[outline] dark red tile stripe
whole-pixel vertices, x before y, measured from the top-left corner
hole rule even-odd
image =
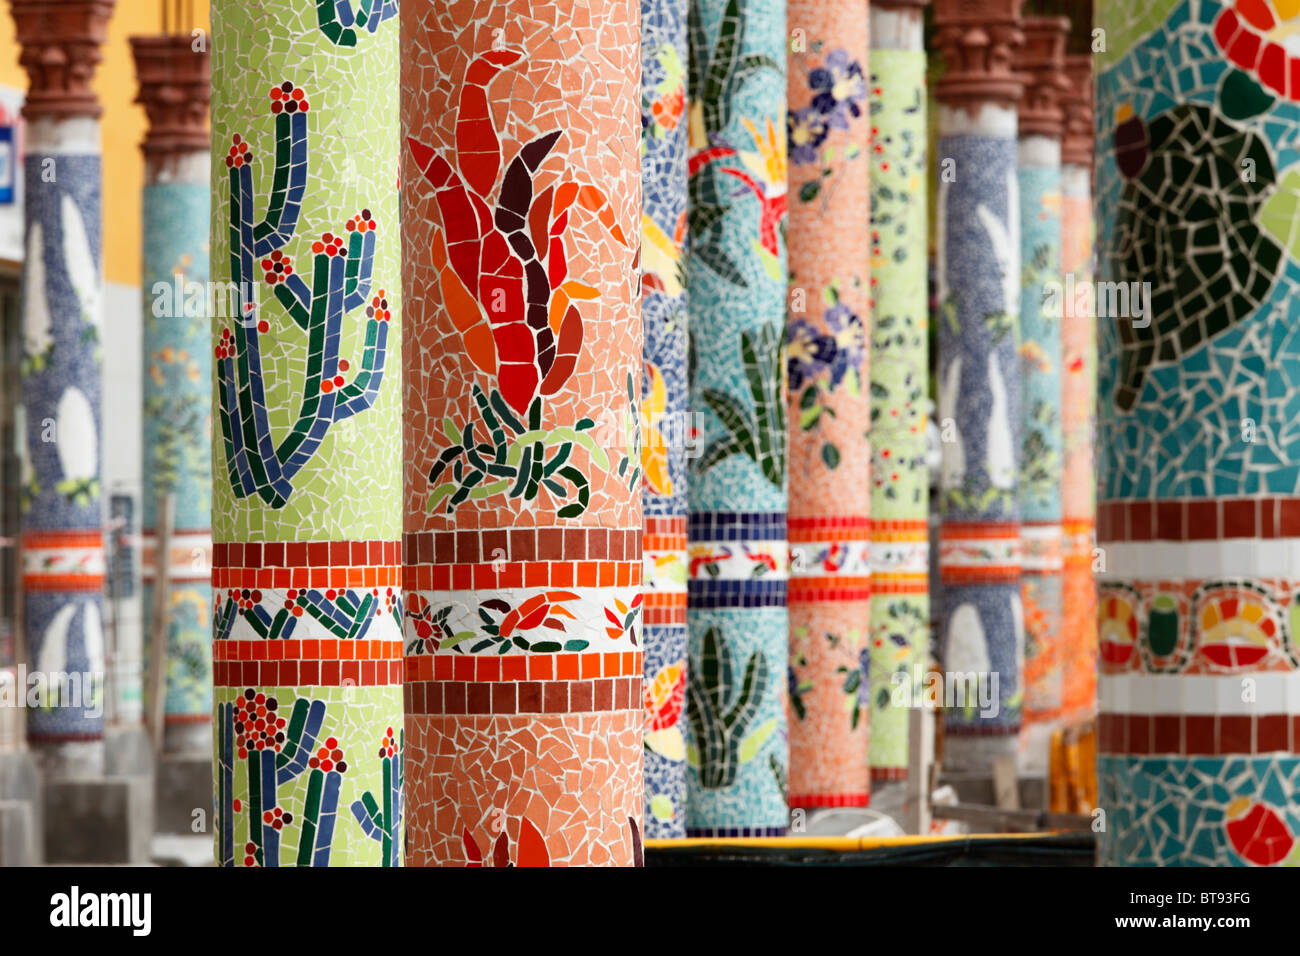
[[[401,544],[396,541],[361,541],[283,542],[234,542],[213,544],[213,564],[215,568],[261,569],[266,568],[320,568],[397,566],[401,560]]]
[[[425,715],[493,715],[590,713],[640,709],[643,705],[641,697],[642,679],[638,676],[620,678],[601,678],[589,680],[543,682],[539,681],[501,682],[457,681],[423,681],[406,683],[403,688],[405,709],[408,714]]]
[[[1108,542],[1197,541],[1242,538],[1261,538],[1300,537],[1300,498],[1271,496],[1251,498],[1189,499],[1148,501],[1112,501],[1099,503],[1097,517],[1097,539]]]
[[[1155,756],[1169,754],[1184,756],[1224,756],[1263,754],[1291,750],[1300,740],[1300,715],[1280,714],[1248,715],[1111,714],[1103,713],[1098,716],[1098,748],[1100,752],[1136,756]]]
[[[221,687],[342,686],[388,686],[402,684],[403,662],[399,659],[392,660],[368,661],[215,661],[213,667],[214,684]]]
[[[641,560],[641,529],[551,528],[521,529],[516,528],[461,531],[413,532],[403,535],[404,560],[407,565],[426,564],[468,564],[498,561],[518,562],[543,561]]]

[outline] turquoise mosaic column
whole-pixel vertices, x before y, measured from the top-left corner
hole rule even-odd
[[[1017,172],[1017,105],[1023,88],[1006,55],[1024,42],[1019,27],[1020,0],[992,0],[973,6],[961,0],[935,0],[936,43],[948,65],[936,91],[940,103],[936,237],[939,314],[938,407],[942,443],[941,504],[942,654],[946,736],[944,762],[949,769],[988,771],[995,757],[1016,753],[1023,697],[1024,626],[1020,590],[1021,565],[1018,457],[1022,400],[1018,349],[1021,294],[1020,211]]]
[[[268,0],[255,4],[212,5],[212,225],[213,321],[213,592],[215,857],[224,866],[402,865],[403,762],[401,515],[400,240],[396,186],[399,156],[397,4]]]
[[[641,303],[645,341],[642,410],[644,602],[645,754],[645,835],[653,839],[685,836],[686,760],[684,728],[687,649],[687,506],[685,445],[688,398],[686,375],[689,318],[682,255],[686,240],[688,123],[685,99],[688,0],[641,0],[642,55],[642,264]]]
[[[1300,721],[1300,434],[1296,427],[1300,382],[1300,161],[1295,142],[1300,119],[1299,61],[1291,41],[1300,27],[1300,4],[1280,0],[1144,4],[1101,0],[1095,22],[1107,35],[1107,52],[1097,58],[1096,155],[1099,490],[1098,541],[1106,568],[1099,576],[1098,801],[1105,814],[1099,859],[1109,865],[1293,866],[1300,862],[1299,741]]]
[[[146,623],[145,684],[147,689],[155,591],[160,568],[167,567],[166,643],[163,695],[164,751],[205,751],[210,744],[212,704],[211,633],[211,491],[210,398],[212,358],[207,297],[210,200],[210,145],[205,123],[210,93],[207,49],[195,50],[191,35],[132,37],[140,94],[150,126],[142,147],[146,162],[142,230],[143,339],[142,344],[142,469],[143,605]],[[159,496],[166,494],[172,499],[172,530],[168,553],[160,556],[157,535]]]
[[[700,836],[774,836],[785,833],[788,754],[786,720],[788,639],[786,510],[787,504],[785,390],[782,343],[786,301],[785,3],[780,0],[692,0],[690,14],[690,71],[689,248],[686,271],[690,288],[690,403],[698,434],[689,467],[689,546],[688,619],[690,654],[687,692],[688,834]]]
[[[105,563],[102,528],[101,462],[102,318],[101,178],[100,107],[90,86],[113,5],[109,0],[53,4],[19,0],[12,5],[23,64],[32,80],[25,106],[25,257],[22,293],[23,358],[22,371],[23,418],[21,498],[23,616],[31,678],[26,692],[41,688],[40,705],[27,709],[27,736],[52,773],[93,775],[103,768],[104,643],[103,598]],[[70,58],[75,69],[48,70],[50,57]]]
[[[1021,768],[1040,775],[1047,773],[1050,736],[1062,713],[1064,646],[1066,642],[1063,614],[1064,554],[1062,519],[1063,434],[1062,411],[1062,341],[1063,291],[1061,283],[1062,199],[1061,147],[1066,117],[1059,99],[1070,89],[1064,73],[1064,49],[1071,22],[1065,17],[1027,17],[1021,22],[1027,39],[1015,62],[1027,78],[1025,94],[1019,108],[1019,144],[1020,236],[1022,283],[1020,301],[1022,398],[1019,490],[1021,513],[1022,575],[1021,596],[1025,617],[1024,720],[1021,737]]]
[[[871,272],[872,306],[870,371],[872,408],[872,590],[869,677],[870,722],[869,759],[873,783],[906,779],[909,759],[908,732],[913,689],[922,686],[929,654],[929,472],[926,460],[927,399],[929,388],[928,190],[927,59],[924,46],[923,0],[875,0],[870,10],[871,196]]]

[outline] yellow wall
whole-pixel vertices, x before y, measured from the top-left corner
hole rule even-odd
[[[146,127],[143,109],[133,102],[137,91],[134,65],[128,40],[129,36],[155,34],[161,32],[161,4],[155,0],[118,0],[110,22],[103,60],[96,73],[95,88],[105,111],[102,117],[104,164],[104,235],[106,280],[136,286],[140,281],[142,157],[139,148]],[[0,83],[25,90],[28,85],[26,75],[18,64],[19,50],[7,2],[0,11]],[[196,27],[207,28],[207,3],[195,4]]]

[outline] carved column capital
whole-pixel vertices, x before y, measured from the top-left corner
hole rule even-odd
[[[211,146],[207,123],[211,92],[209,72],[209,54],[206,47],[195,51],[190,34],[134,37],[130,40],[136,66],[139,89],[136,101],[144,106],[149,125],[141,147],[147,158],[158,159],[182,153],[206,151]]]
[[[1071,90],[1063,100],[1066,121],[1062,149],[1062,163],[1091,167],[1093,160],[1094,123],[1093,110],[1093,75],[1092,56],[1087,54],[1066,56],[1066,74]]]
[[[1014,69],[1013,56],[1025,41],[1019,22],[1022,0],[935,0],[935,47],[944,56],[945,70],[937,85],[936,94],[940,102],[949,106],[975,108],[988,103],[1011,107],[1016,106],[1023,93],[1023,77]]]
[[[98,117],[102,109],[91,86],[95,71],[102,58],[101,48],[106,39],[108,22],[116,0],[11,0],[11,9],[21,50],[19,61],[29,76],[29,87],[23,113],[27,119],[47,118]]]
[[[1026,43],[1016,54],[1015,66],[1024,75],[1025,91],[1019,106],[1018,116],[1020,135],[1040,135],[1059,140],[1064,136],[1066,119],[1062,101],[1071,92],[1065,69],[1065,49],[1071,23],[1067,17],[1028,17],[1021,21]]]

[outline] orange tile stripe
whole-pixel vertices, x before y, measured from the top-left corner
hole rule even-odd
[[[647,534],[643,536],[643,549],[648,552],[657,551],[687,551],[688,541],[686,533],[668,535],[655,535]]]
[[[405,672],[407,681],[558,681],[587,680],[597,678],[642,676],[643,654],[638,651],[582,654],[572,653],[526,655],[520,654],[496,655],[439,654],[405,657]]]
[[[880,594],[927,594],[929,590],[929,580],[928,575],[882,574],[872,576],[872,587],[874,592]]]
[[[303,660],[326,661],[353,660],[372,661],[400,659],[403,649],[401,641],[348,640],[328,639],[282,639],[230,640],[216,640],[213,644],[213,661],[276,661]]]
[[[103,590],[105,577],[101,574],[28,574],[23,576],[23,589],[30,592],[91,592]]]
[[[869,541],[872,537],[872,527],[870,519],[865,517],[847,517],[838,516],[831,518],[807,518],[787,517],[787,534],[789,543],[797,543],[828,541]]]
[[[21,547],[25,549],[90,548],[102,548],[104,543],[102,532],[95,530],[37,530],[22,533],[20,537]]]
[[[640,587],[643,579],[643,561],[543,561],[460,564],[426,564],[407,566],[406,587],[413,590],[485,590],[527,587]]]
[[[1018,538],[1020,534],[1020,524],[1003,522],[991,523],[946,523],[941,526],[941,539],[1007,539]]]
[[[873,533],[883,538],[887,535],[919,535],[923,537],[928,536],[929,524],[926,519],[899,519],[897,520],[873,520],[872,527]]]
[[[253,589],[264,590],[297,588],[344,589],[349,588],[402,587],[402,570],[400,564],[390,566],[311,568],[250,568],[215,567],[212,572],[212,585],[214,589]]]
[[[990,565],[975,567],[947,567],[941,569],[941,580],[945,583],[997,583],[1019,581],[1022,575],[1021,566],[1004,566]]]
[[[650,590],[643,592],[645,608],[685,608],[687,604],[687,591],[672,592]]]

